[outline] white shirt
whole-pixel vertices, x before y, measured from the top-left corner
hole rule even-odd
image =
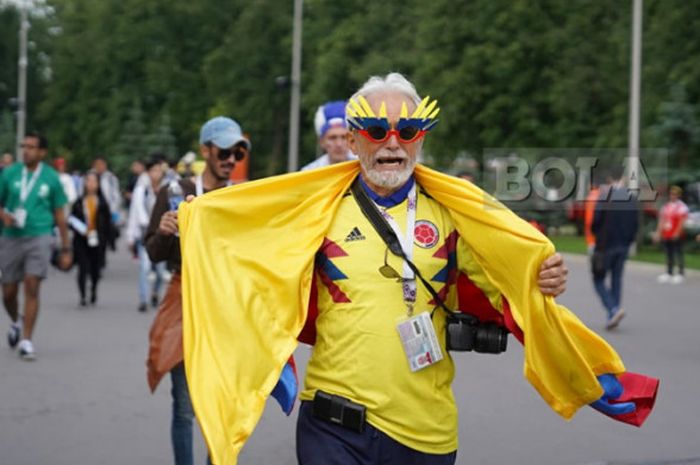
[[[136,240],[143,239],[150,220],[151,214],[156,201],[157,193],[154,191],[150,177],[145,172],[139,178],[132,194],[132,198],[127,222],[126,237],[129,244],[133,244]]]
[[[119,181],[115,174],[110,171],[106,171],[100,175],[100,188],[106,200],[112,214],[119,212],[122,200],[120,187],[119,185]]]
[[[324,167],[331,165],[330,159],[328,154],[325,154],[318,158],[314,161],[302,167],[300,171],[304,171]],[[357,159],[356,155],[350,151],[348,151],[345,161],[348,161]]]
[[[69,206],[73,204],[77,199],[77,193],[74,182],[72,176],[66,173],[58,173],[60,181],[67,199]]]

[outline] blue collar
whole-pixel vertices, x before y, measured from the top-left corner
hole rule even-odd
[[[371,189],[364,181],[360,175],[360,183],[370,198],[377,204],[386,208],[391,208],[403,202],[407,198],[408,194],[415,182],[413,175],[412,174],[408,181],[398,190],[392,194],[386,197],[383,197],[371,190]]]

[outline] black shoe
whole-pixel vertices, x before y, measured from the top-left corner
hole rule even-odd
[[[141,304],[139,304],[138,309],[139,312],[146,312],[147,310],[147,304],[143,303]]]
[[[151,298],[151,304],[154,308],[158,307],[159,301],[158,295],[157,294],[153,294]]]
[[[97,300],[96,292],[91,294],[90,303],[91,305],[95,305]]]
[[[86,307],[87,305],[87,303],[84,297],[81,297],[80,302],[80,306],[82,307]]]
[[[20,327],[13,324],[10,328],[7,335],[8,345],[9,343],[10,348],[15,348],[20,341],[21,331]]]

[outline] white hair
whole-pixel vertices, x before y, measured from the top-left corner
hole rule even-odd
[[[381,92],[399,92],[412,100],[417,106],[421,100],[413,84],[405,78],[401,73],[390,73],[385,76],[371,76],[350,99],[355,99],[360,96],[367,98],[369,95]]]

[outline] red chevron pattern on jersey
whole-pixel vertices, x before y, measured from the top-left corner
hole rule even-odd
[[[324,237],[324,241],[316,256],[315,268],[321,281],[326,287],[335,303],[347,303],[351,302],[347,296],[334,281],[347,279],[347,276],[335,266],[331,259],[339,257],[344,257],[348,255],[338,244]]]
[[[456,248],[459,235],[457,231],[454,231],[446,237],[444,244],[433,254],[433,257],[447,260],[446,265],[430,279],[433,281],[444,283],[444,285],[437,291],[438,295],[443,301],[446,300],[449,287],[456,282],[457,266]],[[429,303],[432,305],[437,305],[433,298]]]

